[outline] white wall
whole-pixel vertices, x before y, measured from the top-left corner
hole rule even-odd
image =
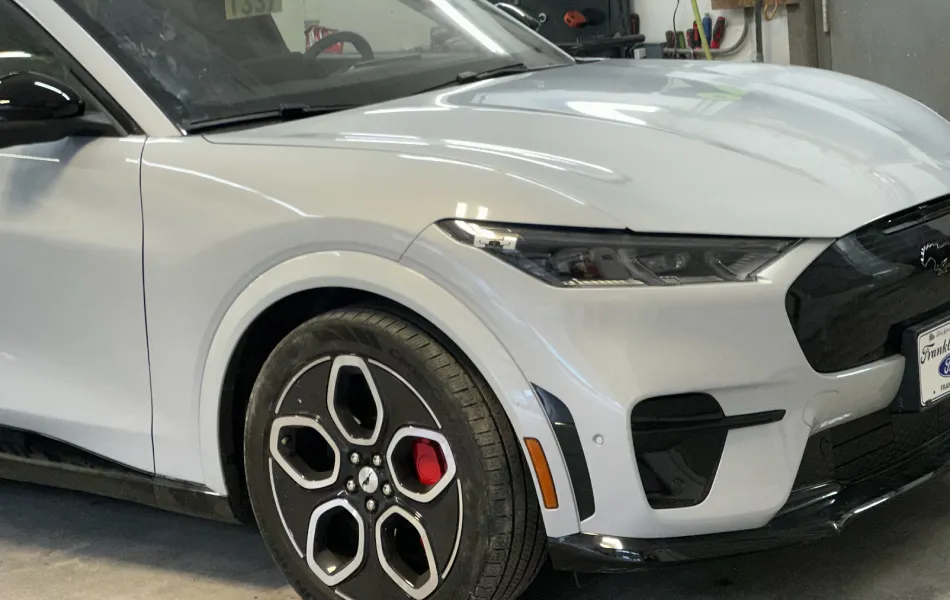
[[[665,32],[673,28],[673,13],[676,6],[676,0],[633,0],[635,11],[640,15],[642,32],[646,35],[648,42],[665,42]],[[781,64],[790,63],[787,12],[783,5],[772,22],[763,22],[764,53],[766,62]],[[743,10],[711,11],[711,0],[698,0],[701,16],[710,13],[714,22],[719,15],[725,16],[728,21],[727,35],[723,45],[728,47],[737,39],[742,30]],[[685,30],[692,27],[694,19],[690,0],[681,0],[676,21],[679,30]],[[750,35],[742,51],[729,60],[752,61],[755,57],[755,45],[754,26],[750,26]]]
[[[318,18],[323,26],[337,29],[358,31],[369,39],[375,48],[382,50],[397,50],[401,48],[384,48],[386,39],[404,45],[410,40],[423,45],[428,44],[429,32],[432,22],[397,3],[389,2],[383,4],[392,13],[383,18],[378,14],[371,19],[364,18],[366,13],[381,10],[378,0],[283,0],[283,13],[273,15],[292,50],[302,51],[304,47],[303,20]],[[650,42],[662,43],[665,39],[665,32],[672,29],[675,0],[633,0],[635,11],[640,15],[642,31]],[[787,13],[783,5],[772,22],[763,22],[765,60],[770,63],[785,64],[790,63]],[[709,12],[715,21],[719,15],[726,16],[729,25],[723,46],[728,46],[740,36],[744,16],[742,10],[711,11],[711,0],[698,0],[702,16]],[[690,0],[681,0],[676,22],[681,31],[691,27],[694,20]],[[754,27],[750,26],[750,34],[742,51],[728,60],[753,61],[755,56],[755,44]]]

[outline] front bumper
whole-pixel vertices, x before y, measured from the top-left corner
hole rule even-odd
[[[856,517],[950,470],[950,408],[941,407],[939,411],[925,417],[908,416],[929,428],[943,431],[917,451],[903,457],[860,481],[842,483],[830,482],[795,491],[778,515],[763,527],[751,530],[689,537],[657,539],[619,538],[599,535],[579,534],[549,540],[549,552],[556,569],[586,572],[621,572],[668,564],[682,563],[760,551],[800,543],[809,542],[836,535]],[[906,417],[895,415],[894,420]]]
[[[558,398],[571,410],[577,435],[588,469],[596,508],[580,519],[569,482],[558,485],[561,508],[544,512],[546,526],[560,535],[578,532],[621,538],[664,539],[757,529],[767,526],[789,500],[809,438],[822,430],[887,408],[896,394],[904,372],[904,359],[898,355],[843,373],[819,374],[809,365],[794,334],[785,307],[785,294],[796,279],[832,242],[806,241],[763,272],[759,283],[685,286],[677,288],[554,289],[480,250],[461,245],[434,226],[419,236],[401,260],[463,301],[500,340],[529,382]],[[651,505],[640,476],[630,423],[636,406],[654,398],[696,393],[715,397],[725,418],[784,411],[781,421],[729,430],[711,489],[699,505],[658,510]],[[525,401],[521,396],[507,399],[512,406]]]

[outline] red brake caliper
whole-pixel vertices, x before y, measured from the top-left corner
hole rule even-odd
[[[414,441],[413,448],[414,459],[418,481],[423,485],[430,486],[437,484],[442,478],[445,473],[444,459],[440,455],[434,443],[429,439],[418,438]]]
[[[444,462],[444,458],[432,441],[424,438],[418,438],[414,441],[413,448],[414,459],[418,481],[423,485],[430,486],[437,484],[442,478],[446,469]],[[420,546],[424,544],[420,537]]]

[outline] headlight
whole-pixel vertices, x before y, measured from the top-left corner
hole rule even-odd
[[[793,245],[796,240],[762,239],[668,235],[642,235],[621,231],[567,229],[517,225],[491,224],[457,220],[440,222],[441,227],[457,240],[483,250],[552,285],[560,287],[629,286],[663,286],[701,283],[754,281],[756,273]]]

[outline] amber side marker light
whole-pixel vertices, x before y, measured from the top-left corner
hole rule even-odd
[[[542,497],[543,506],[547,509],[557,509],[559,505],[555,486],[544,451],[539,441],[534,438],[525,438],[525,444],[533,466],[539,485]]]

